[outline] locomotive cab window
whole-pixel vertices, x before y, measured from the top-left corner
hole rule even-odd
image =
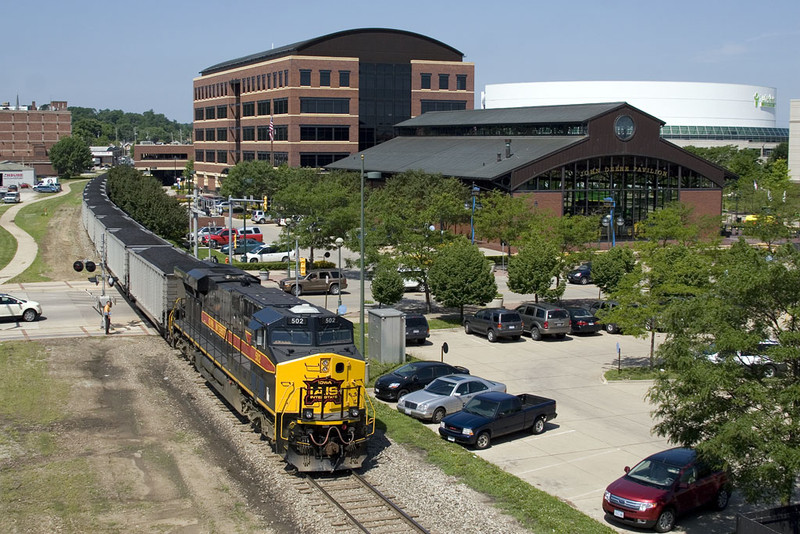
[[[312,345],[311,332],[304,328],[285,326],[270,329],[270,344],[281,345]]]
[[[317,343],[320,345],[325,345],[345,343],[353,343],[353,334],[351,328],[339,321],[338,317],[324,317],[317,320]]]

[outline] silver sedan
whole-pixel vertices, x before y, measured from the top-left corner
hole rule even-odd
[[[403,396],[398,401],[397,408],[400,412],[422,420],[429,420],[434,423],[438,424],[444,416],[461,410],[465,403],[477,394],[489,391],[496,391],[507,392],[504,384],[469,375],[448,375],[436,379],[423,389]]]

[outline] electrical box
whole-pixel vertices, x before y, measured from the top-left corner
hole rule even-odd
[[[405,317],[403,312],[390,308],[369,309],[368,326],[368,340],[369,348],[368,357],[384,363],[401,363],[405,361]]]

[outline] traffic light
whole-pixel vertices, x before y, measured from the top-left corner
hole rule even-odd
[[[237,245],[238,239],[238,233],[233,233],[232,238],[233,248],[235,249]]]
[[[78,260],[73,263],[73,269],[77,272],[81,272],[84,268],[89,272],[94,272],[96,268],[95,263],[89,260],[81,261],[83,260]]]
[[[267,211],[268,209],[268,196],[265,195],[263,198],[263,202],[262,206],[264,211]]]

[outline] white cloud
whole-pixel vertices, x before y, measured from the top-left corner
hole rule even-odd
[[[695,56],[695,61],[701,63],[717,63],[729,60],[729,59],[745,55],[750,50],[746,46],[736,43],[727,43],[718,48],[704,51]]]

